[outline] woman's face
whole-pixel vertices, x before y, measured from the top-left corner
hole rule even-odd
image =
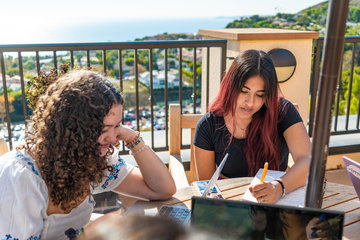
[[[118,128],[122,127],[120,126],[122,118],[122,105],[120,104],[115,104],[110,110],[108,114],[105,116],[104,121],[104,127],[101,134],[98,139],[98,141],[100,144],[101,156],[104,156],[106,153],[111,144],[117,143]]]
[[[246,120],[251,120],[252,116],[262,107],[265,101],[265,82],[261,76],[257,75],[249,78],[245,83],[237,99],[235,115],[237,119],[238,118]]]

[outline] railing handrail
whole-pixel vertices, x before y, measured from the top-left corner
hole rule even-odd
[[[197,55],[195,50],[202,48],[207,49],[206,54],[208,55],[212,47],[221,48],[222,52],[219,59],[221,72],[224,73],[226,66],[226,48],[227,40],[157,40],[153,41],[138,41],[116,42],[100,42],[78,43],[55,43],[33,44],[6,44],[0,45],[0,57],[1,63],[0,68],[5,69],[3,54],[12,53],[17,53],[19,65],[19,69],[22,69],[21,55],[26,52],[31,53],[35,53],[36,61],[36,69],[39,74],[40,70],[40,53],[51,52],[53,59],[54,65],[58,65],[57,52],[66,51],[70,52],[71,59],[71,67],[74,67],[74,59],[75,51],[86,51],[87,65],[90,66],[90,51],[102,51],[102,60],[103,70],[106,75],[106,58],[104,58],[108,50],[117,50],[119,55],[119,59],[123,58],[120,53],[124,50],[133,50],[136,52],[139,50],[149,50],[151,55],[153,50],[158,49],[165,49],[165,54],[168,54],[166,49],[177,48],[180,49],[187,48],[191,48],[193,53],[192,60],[195,64],[198,60],[193,57]],[[319,68],[321,47],[324,42],[324,37],[315,40],[317,47],[316,46],[313,53],[318,59],[314,63],[313,67],[312,84],[312,90],[316,89],[317,78],[319,77],[319,73],[316,74],[317,69]],[[336,129],[330,133],[333,135],[337,135],[359,133],[360,130],[357,126],[356,129],[348,129],[342,130]],[[359,43],[360,36],[345,36],[345,43],[351,44],[355,44]],[[206,86],[206,105],[209,101],[209,83],[210,73],[206,67],[206,76],[207,81]],[[314,103],[312,102],[310,107],[309,126],[309,133],[311,133],[311,123],[313,119],[312,112]],[[206,62],[202,62],[203,66],[210,66],[210,56],[206,56]],[[198,97],[196,94],[197,88],[195,84],[193,91],[193,102]],[[5,110],[9,115],[7,96],[5,96]],[[2,70],[1,76],[3,79],[3,85],[6,84],[6,76]],[[21,83],[24,84],[24,73],[20,70]],[[159,151],[167,149],[167,143],[164,147],[154,147]],[[316,99],[316,91],[313,90],[311,99]],[[10,119],[7,119],[8,123],[8,131],[10,134]],[[182,90],[179,93],[180,102],[182,102]],[[122,65],[119,61],[118,68],[122,72]],[[139,80],[138,73],[135,73],[137,83]],[[179,54],[179,61],[182,61],[183,55]],[[121,90],[123,78],[120,74]],[[150,92],[150,97],[154,95],[151,87]],[[26,119],[26,110],[24,106],[23,112]],[[181,73],[179,77],[180,83],[183,79]],[[23,95],[23,104],[25,107],[25,98]],[[149,101],[153,104],[153,99],[149,97]],[[178,66],[180,73],[183,66]],[[193,77],[196,81],[196,71]],[[169,100],[165,98],[165,104]],[[136,112],[140,112],[137,107]],[[151,74],[151,83],[153,76]],[[8,94],[4,91],[4,95]],[[195,104],[193,110],[195,112]],[[336,117],[335,123],[338,121]],[[153,69],[151,64],[150,69]],[[165,120],[168,119],[166,115]],[[137,119],[137,125],[139,125]]]
[[[345,42],[346,43],[360,42],[359,41],[360,35],[354,35],[356,36],[352,35],[354,36],[344,36]],[[319,41],[324,41],[325,38],[323,37],[318,37],[320,38],[316,39],[316,41],[321,40]]]
[[[30,52],[39,51],[58,51],[81,50],[97,50],[102,49],[106,50],[121,49],[141,49],[164,48],[174,48],[179,46],[184,47],[210,47],[214,46],[218,47],[219,45],[226,44],[228,40],[161,40],[157,41],[146,41],[112,42],[83,43],[59,43],[37,44],[10,44],[0,45],[0,52],[21,52],[32,51]]]

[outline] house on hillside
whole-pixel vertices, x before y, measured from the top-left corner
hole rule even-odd
[[[153,69],[152,73],[153,79],[153,87],[156,88],[164,88],[165,86],[165,70],[158,71]],[[167,76],[168,84],[169,87],[178,87],[179,83],[178,70],[171,69],[171,70],[167,72]],[[139,75],[139,81],[146,85],[146,86],[150,86],[150,73],[151,72],[148,71],[141,73]]]

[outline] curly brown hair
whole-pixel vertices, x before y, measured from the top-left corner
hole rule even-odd
[[[119,91],[106,78],[95,72],[84,70],[75,70],[62,76],[48,87],[47,91],[40,97],[32,119],[32,128],[26,142],[34,155],[49,190],[49,195],[55,205],[59,205],[65,211],[70,210],[78,205],[90,192],[90,183],[100,183],[103,177],[105,169],[113,170],[105,159],[114,151],[112,145],[105,156],[100,156],[100,145],[97,141],[103,128],[103,120],[114,104],[123,104],[123,99]]]

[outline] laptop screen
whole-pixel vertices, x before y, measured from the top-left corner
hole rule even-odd
[[[360,164],[357,162],[347,157],[343,156],[343,160],[346,167],[347,172],[349,176],[357,194],[359,199],[360,199]]]
[[[215,234],[222,239],[307,239],[316,238],[341,239],[343,230],[344,213],[342,212],[311,208],[305,208],[247,202],[228,200],[196,197],[192,197],[192,202],[191,225],[196,228],[202,230]]]
[[[229,154],[227,152],[222,161],[214,173],[207,186],[202,195],[202,197],[207,197],[207,195],[214,186],[216,181],[217,181],[224,166],[227,160]]]

